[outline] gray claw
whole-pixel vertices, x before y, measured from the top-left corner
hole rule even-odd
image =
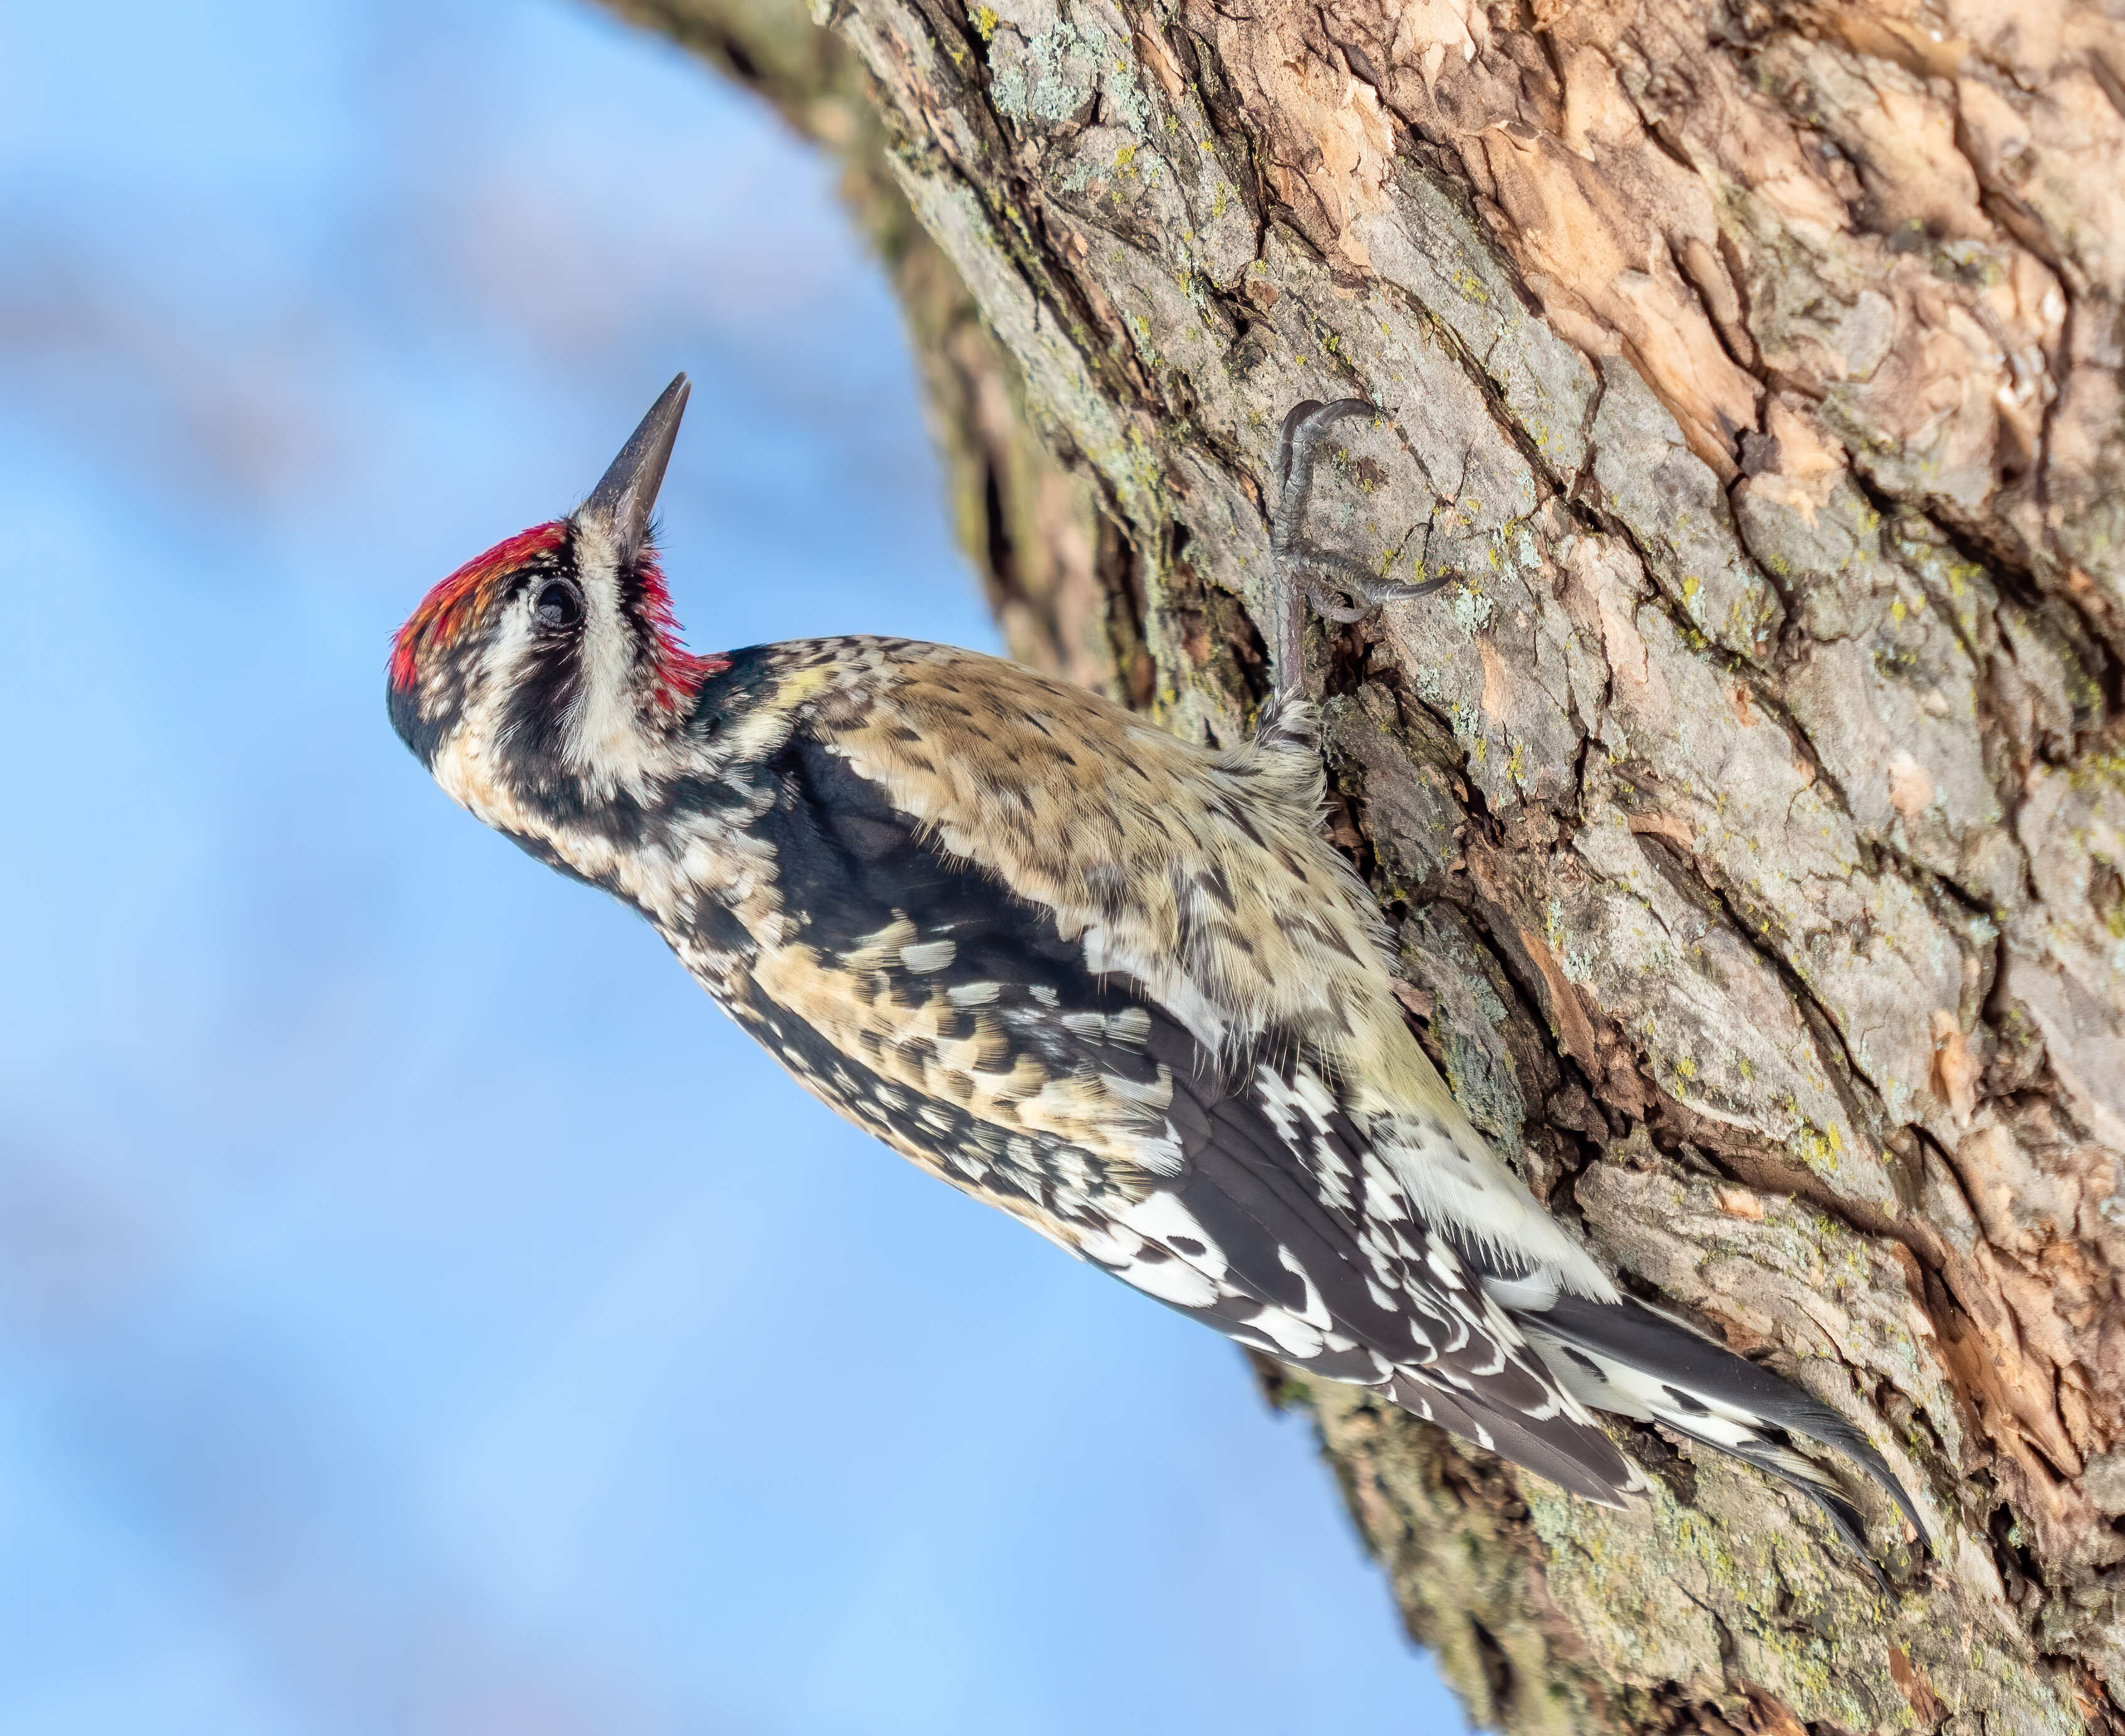
[[[1275,469],[1280,495],[1289,485],[1294,436],[1301,424],[1322,407],[1319,400],[1303,400],[1293,406],[1281,422],[1275,461]]]
[[[1341,553],[1302,544],[1287,550],[1287,561],[1294,569],[1308,575],[1308,592],[1315,611],[1326,618],[1345,624],[1359,620],[1384,604],[1416,600],[1432,594],[1452,582],[1451,575],[1411,584],[1388,580],[1369,567]],[[1360,606],[1331,606],[1323,600],[1324,589],[1333,589],[1359,601]]]
[[[1373,578],[1355,581],[1340,578],[1324,583],[1319,576],[1308,574],[1306,583],[1307,599],[1317,615],[1345,625],[1365,619],[1387,603],[1413,601],[1430,595],[1453,582],[1449,575],[1414,585],[1385,582]],[[1331,598],[1333,592],[1355,601]]]
[[[1353,586],[1376,585],[1381,582],[1375,570],[1350,556],[1309,544],[1293,542],[1284,551],[1285,559],[1296,568],[1334,573]]]
[[[1379,582],[1363,592],[1368,601],[1376,606],[1388,603],[1414,601],[1434,594],[1453,582],[1454,575],[1449,574],[1412,584]]]
[[[1324,619],[1340,625],[1350,625],[1363,620],[1373,612],[1373,605],[1363,602],[1355,604],[1335,601],[1317,585],[1308,585],[1307,601],[1315,614]]]
[[[1301,536],[1321,441],[1333,422],[1350,416],[1381,414],[1369,401],[1351,398],[1331,401],[1303,400],[1289,410],[1279,427],[1274,465],[1279,496],[1271,521],[1271,545],[1279,593],[1272,660],[1277,690],[1281,697],[1292,698],[1300,691],[1303,615],[1308,608],[1329,620],[1345,625],[1362,620],[1383,604],[1427,597],[1449,582],[1445,577],[1413,585],[1392,582],[1350,556],[1306,542]]]
[[[1280,509],[1276,517],[1286,531],[1296,527],[1286,522],[1303,513],[1305,498],[1310,493],[1312,468],[1319,441],[1332,422],[1354,414],[1378,415],[1378,408],[1365,400],[1353,398],[1331,401],[1303,400],[1289,410],[1280,426],[1275,467],[1284,506],[1296,488],[1298,513]]]

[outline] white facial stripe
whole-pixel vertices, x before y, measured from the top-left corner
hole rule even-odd
[[[530,653],[535,639],[533,620],[529,603],[519,599],[504,610],[479,654],[478,691],[468,710],[467,724],[477,725],[476,733],[482,739],[492,739],[507,696],[513,690],[516,676]]]
[[[565,721],[564,753],[572,770],[613,787],[640,788],[651,768],[645,762],[636,633],[621,604],[618,552],[601,526],[588,520],[579,526],[575,543],[577,573],[585,601],[578,657],[581,679],[578,696]],[[525,599],[526,620],[533,601]]]

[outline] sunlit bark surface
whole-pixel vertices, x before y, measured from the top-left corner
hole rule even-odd
[[[1297,399],[1364,395],[1385,413],[1350,430],[1318,520],[1325,538],[1397,575],[1458,573],[1449,592],[1316,644],[1336,793],[1332,823],[1397,925],[1411,1016],[1473,1115],[1633,1287],[1796,1377],[1871,1432],[1931,1516],[1939,1559],[1916,1564],[1878,1510],[1887,1597],[1785,1495],[1728,1462],[1637,1431],[1657,1496],[1638,1513],[1598,1511],[1345,1389],[1266,1376],[1279,1401],[1306,1406],[1408,1620],[1482,1721],[1516,1732],[2125,1729],[2125,11],[2052,0],[1776,5],[1549,0],[1181,0],[1132,12],[1091,0],[838,0],[822,30],[787,0],[629,0],[623,11],[704,51],[835,150],[907,309],[966,541],[1017,655],[1108,690],[1189,734],[1237,738],[1262,692],[1266,474],[1279,417]]]

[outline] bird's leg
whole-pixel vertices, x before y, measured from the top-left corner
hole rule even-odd
[[[1444,577],[1415,585],[1389,582],[1355,559],[1308,543],[1302,535],[1321,443],[1333,422],[1351,415],[1377,415],[1376,408],[1363,399],[1346,399],[1327,403],[1304,400],[1289,411],[1280,428],[1275,462],[1279,497],[1271,520],[1274,639],[1272,668],[1278,708],[1303,692],[1303,634],[1305,611],[1309,606],[1326,618],[1345,624],[1364,618],[1383,603],[1422,597],[1450,582]]]

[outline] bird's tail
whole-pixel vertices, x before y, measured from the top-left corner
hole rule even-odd
[[[1660,1422],[1684,1436],[1734,1455],[1792,1486],[1820,1507],[1841,1536],[1872,1564],[1859,1515],[1825,1469],[1795,1447],[1792,1437],[1798,1435],[1840,1451],[1857,1463],[1884,1489],[1915,1530],[1922,1548],[1931,1553],[1928,1530],[1908,1494],[1878,1451],[1849,1421],[1789,1382],[1629,1298],[1610,1304],[1562,1293],[1548,1307],[1515,1314],[1529,1342],[1566,1389],[1588,1407]]]

